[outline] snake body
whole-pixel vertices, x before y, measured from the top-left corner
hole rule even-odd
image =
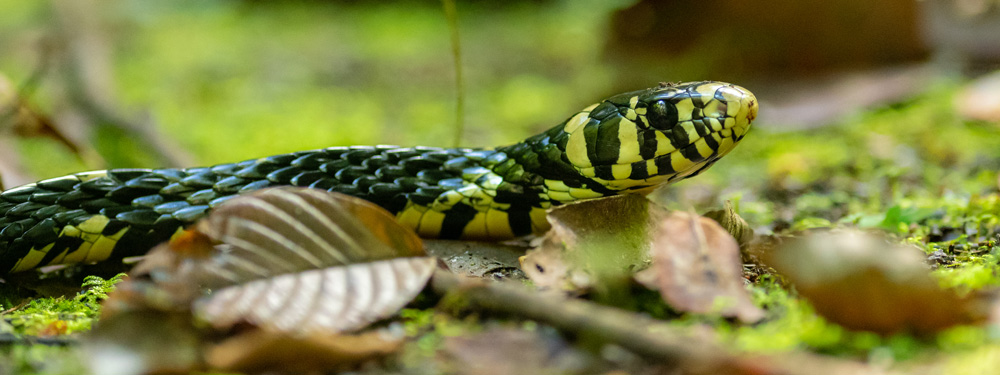
[[[0,275],[44,266],[90,262],[141,255],[206,215],[212,208],[241,193],[274,186],[303,186],[353,195],[373,202],[394,213],[400,222],[428,238],[499,240],[540,232],[548,228],[544,211],[552,206],[575,201],[649,189],[700,173],[730,151],[745,135],[758,110],[754,95],[741,87],[719,82],[704,81],[680,84],[663,84],[654,88],[616,95],[582,110],[555,127],[516,144],[491,149],[373,146],[336,147],[278,155],[235,163],[187,169],[120,169],[72,174],[10,189],[0,193]]]

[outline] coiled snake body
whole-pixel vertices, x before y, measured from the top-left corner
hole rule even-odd
[[[209,167],[178,169],[118,169],[73,174],[15,188],[0,193],[0,275],[50,265],[89,262],[140,255],[205,215],[212,208],[241,193],[278,185],[307,186],[365,198],[393,212],[401,223],[415,229],[421,236],[434,238],[505,239],[546,230],[545,210],[553,205],[633,191],[643,191],[700,173],[731,150],[745,135],[758,110],[754,94],[736,85],[708,81],[666,85],[617,95],[586,108],[555,127],[513,145],[489,149],[372,146],[368,147],[337,147],[292,153]]]

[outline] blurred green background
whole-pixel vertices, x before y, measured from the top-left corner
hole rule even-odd
[[[4,0],[0,4],[0,71],[16,84],[27,80],[40,64],[50,64],[28,102],[39,112],[51,114],[57,126],[75,124],[72,120],[59,121],[61,112],[73,106],[67,82],[74,80],[97,82],[103,91],[95,94],[131,121],[160,129],[159,135],[173,140],[191,157],[179,161],[211,164],[334,145],[375,144],[450,146],[455,119],[454,67],[448,25],[439,2],[294,2],[198,1],[157,2],[121,0],[83,3],[98,7]],[[500,5],[483,2],[458,4],[467,93],[465,146],[482,146],[511,143],[563,120],[572,112],[614,92],[609,65],[599,62],[609,13],[624,3],[598,2],[518,2]],[[17,139],[15,143],[29,172],[39,178],[95,167],[82,164],[72,153],[49,139]],[[111,167],[155,166],[172,160],[156,160],[135,136],[97,125],[90,139]],[[72,65],[93,66],[108,79],[71,77]],[[84,28],[93,38],[86,36],[75,34]],[[55,60],[97,60],[65,63]]]
[[[9,81],[6,95],[15,97],[0,117],[0,168],[7,187],[81,170],[114,167],[190,166],[222,163],[299,150],[351,144],[381,144],[451,146],[455,119],[455,73],[448,24],[439,1],[240,1],[232,0],[164,1],[124,0],[34,1],[0,0],[0,73]],[[576,110],[615,93],[652,86],[661,81],[723,80],[740,84],[757,93],[764,107],[757,129],[781,123],[800,130],[833,122],[842,114],[874,103],[903,99],[926,81],[922,75],[903,74],[906,84],[884,86],[876,79],[890,76],[879,69],[931,62],[934,42],[917,2],[906,0],[875,2],[852,0],[808,4],[787,0],[752,5],[733,0],[694,2],[660,1],[458,1],[466,106],[463,145],[478,147],[512,143],[560,122]],[[823,82],[842,82],[845,72],[869,72],[875,83],[864,90],[891,93],[886,97],[842,103],[843,92],[825,92]],[[804,117],[782,104],[804,92],[815,95]],[[21,124],[10,114],[12,106],[20,106],[38,119],[34,125]],[[712,173],[727,173],[724,162]]]

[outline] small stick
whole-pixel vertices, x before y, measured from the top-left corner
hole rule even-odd
[[[565,332],[584,333],[591,338],[620,346],[642,356],[681,369],[683,373],[706,374],[884,374],[884,372],[859,363],[799,352],[780,355],[762,356],[736,355],[716,343],[690,334],[644,316],[582,300],[569,298],[551,293],[534,292],[513,283],[498,283],[469,278],[461,278],[446,271],[437,270],[432,279],[432,289],[451,301],[459,301],[468,308],[508,314],[545,323]]]

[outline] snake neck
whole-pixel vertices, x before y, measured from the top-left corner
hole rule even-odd
[[[521,142],[507,146],[500,147],[495,150],[509,158],[503,163],[490,167],[507,182],[519,185],[529,190],[534,190],[542,200],[554,205],[568,203],[580,200],[615,195],[619,192],[608,188],[593,179],[581,175],[568,159],[566,150],[569,134],[564,131],[564,124],[560,124],[548,130],[528,138]]]
[[[503,177],[504,181],[521,185],[527,188],[537,190],[543,198],[554,204],[568,203],[579,200],[614,195],[618,193],[593,180],[581,175],[573,166],[567,158],[566,147],[569,134],[563,131],[563,125],[561,124],[544,132],[526,139],[519,143],[497,148],[497,151],[503,153],[509,158],[506,164],[500,164],[494,167],[495,172]]]

